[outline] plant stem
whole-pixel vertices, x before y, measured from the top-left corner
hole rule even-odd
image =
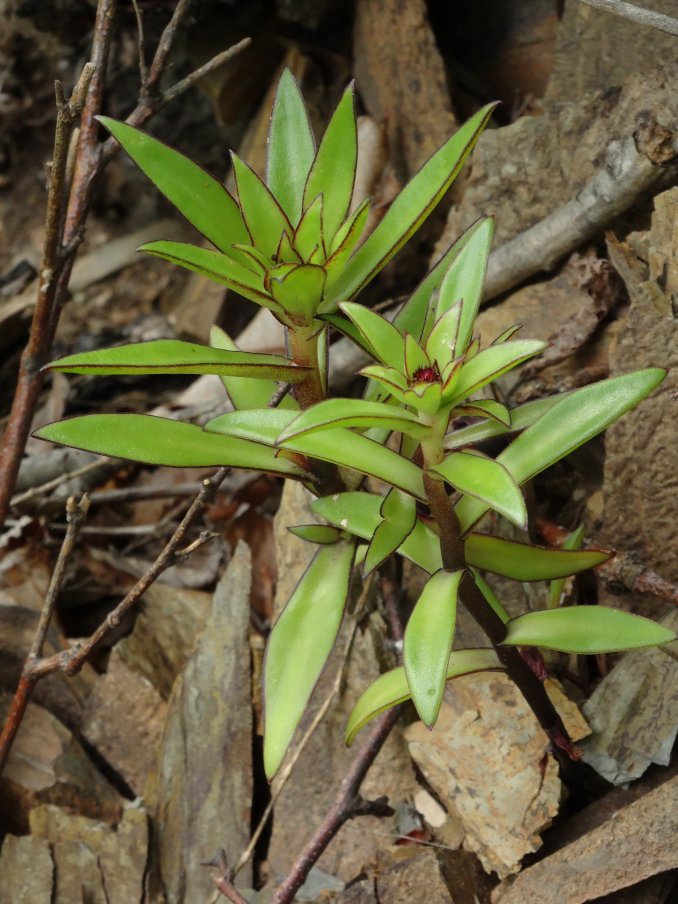
[[[287,333],[290,354],[296,365],[310,368],[308,375],[304,380],[294,386],[293,391],[302,411],[325,399],[326,391],[321,373],[319,358],[319,343],[322,332],[314,325],[308,328],[288,329]]]

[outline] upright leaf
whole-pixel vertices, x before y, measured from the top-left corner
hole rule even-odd
[[[357,155],[357,131],[354,104],[354,90],[352,82],[345,91],[327,126],[308,176],[304,192],[304,208],[317,194],[322,193],[324,198],[324,225],[328,246],[348,213],[351,200],[355,175]]]
[[[360,304],[347,302],[340,305],[341,310],[350,318],[375,352],[382,364],[402,370],[405,362],[405,338],[393,324],[383,316]]]
[[[365,576],[380,566],[391,554],[397,550],[410,534],[414,528],[417,521],[416,502],[412,497],[392,488],[385,497],[381,507],[381,515],[383,520],[378,524],[371,541],[363,566],[363,572]]]
[[[315,143],[305,103],[295,79],[289,69],[285,69],[279,81],[270,121],[267,145],[266,180],[272,193],[293,225],[297,224],[301,215],[304,188],[315,154]]]
[[[458,379],[454,385],[452,397],[446,399],[450,404],[467,399],[471,395],[506,372],[522,363],[529,358],[538,354],[547,347],[547,343],[534,340],[517,340],[496,346],[491,346],[479,352],[462,366]]]
[[[351,258],[335,288],[335,293],[340,293],[346,298],[351,298],[380,271],[414,233],[441,199],[453,181],[488,121],[495,105],[489,105],[480,110],[457,131],[425,164],[395,199],[379,224]]]
[[[100,115],[98,119],[113,136],[142,171],[193,226],[221,251],[230,257],[240,257],[232,248],[233,243],[249,243],[249,236],[238,206],[220,181],[176,150],[134,127]]]
[[[414,704],[421,719],[430,728],[436,721],[442,700],[446,678],[446,672],[453,642],[456,619],[457,593],[464,571],[460,570],[453,573],[441,570],[432,575],[425,586],[408,621],[404,637],[403,650],[404,667]]]
[[[235,154],[231,153],[234,174],[236,182],[239,200],[244,220],[253,243],[266,257],[272,259],[279,247],[283,231],[292,234],[292,225],[279,203],[266,185],[253,170]]]
[[[278,770],[335,641],[343,615],[355,549],[355,542],[340,541],[319,549],[277,621],[269,638],[265,655],[264,672],[265,715],[264,764],[266,774],[270,780]]]
[[[304,212],[295,231],[293,242],[295,249],[304,261],[308,261],[319,248],[323,263],[326,257],[323,221],[324,212],[323,207],[323,195],[319,194],[313,200],[309,206],[305,208]]]

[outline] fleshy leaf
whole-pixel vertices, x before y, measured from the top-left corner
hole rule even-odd
[[[557,579],[593,568],[610,558],[612,553],[606,550],[598,549],[572,550],[548,548],[478,533],[471,533],[465,540],[465,552],[468,563],[480,569],[504,576],[519,581],[536,581]]]
[[[230,351],[172,339],[162,339],[135,343],[70,355],[52,362],[47,366],[52,370],[81,374],[205,374],[271,379],[287,382],[297,383],[304,379],[308,369],[296,365],[289,359],[276,355]]]
[[[491,587],[483,577],[476,569],[472,568],[471,571],[475,582],[478,588],[490,606],[499,617],[505,626],[511,619],[510,615],[504,607]]]
[[[588,655],[629,650],[644,647],[662,645],[676,640],[676,635],[666,627],[643,617],[619,610],[597,605],[583,605],[528,613],[509,621],[507,635],[503,643],[508,645],[537,646],[568,653]]]
[[[327,545],[335,543],[342,539],[343,532],[334,526],[318,524],[305,524],[303,525],[291,526],[287,528],[292,534],[303,540],[320,545]]]
[[[441,199],[456,176],[490,117],[495,105],[488,105],[479,111],[470,119],[440,148],[429,159],[395,199],[379,224],[351,258],[333,291],[350,299],[380,271],[414,233]]]
[[[353,399],[336,398],[325,400],[303,411],[287,428],[278,439],[279,443],[283,444],[290,438],[321,430],[337,427],[358,427],[364,429],[375,426],[383,426],[391,431],[403,432],[419,437],[427,435],[431,428],[420,422],[416,416],[401,408],[382,403]]]
[[[347,746],[351,745],[358,731],[379,714],[384,711],[411,698],[404,667],[399,667],[384,673],[372,683],[360,697],[350,715],[346,726],[345,739]],[[446,680],[480,671],[499,670],[503,668],[493,649],[470,649],[453,651],[447,665]]]
[[[441,570],[431,576],[425,586],[408,621],[403,640],[403,664],[414,704],[421,719],[430,728],[436,721],[442,700],[455,629],[458,588],[465,571],[460,570],[453,573]]]
[[[405,371],[408,378],[411,381],[415,379],[415,374],[418,370],[430,368],[432,363],[424,350],[413,336],[409,333],[405,335]]]
[[[603,430],[653,391],[664,379],[666,372],[659,368],[649,368],[598,382],[570,393],[548,408],[545,413],[514,440],[496,459],[508,469],[517,483],[522,484],[569,454]],[[487,511],[488,506],[475,499],[465,498],[458,503],[456,510],[463,529],[470,527]],[[513,412],[514,423],[516,427],[516,412]]]
[[[221,380],[235,409],[258,409],[266,407],[279,385],[276,381],[257,378],[221,375]],[[210,343],[212,347],[233,351],[239,351],[235,342],[219,327],[213,326],[210,331]],[[281,401],[278,407],[287,409],[298,410],[298,404],[291,393],[287,393]]]
[[[278,265],[293,268],[279,279],[277,278],[274,271],[269,283],[271,294],[294,322],[306,325],[311,323],[314,314],[321,300],[326,275],[323,268],[311,264],[293,265]]]
[[[492,218],[484,218],[473,225],[463,236],[464,242],[449,269],[441,286],[438,301],[438,317],[458,301],[463,301],[462,310],[453,358],[465,353],[471,338],[482,294],[490,246],[494,229],[494,222]]]
[[[268,308],[276,314],[280,313],[281,308],[264,290],[263,279],[242,265],[218,252],[184,243],[169,241],[157,241],[141,246],[139,250],[169,261],[205,276],[215,282],[226,286],[258,304]]]
[[[430,359],[437,361],[441,373],[445,367],[454,358],[454,350],[457,340],[463,305],[462,301],[449,309],[436,321],[426,341],[426,351]]]
[[[453,412],[453,416],[465,415],[470,416],[488,418],[496,422],[508,430],[512,428],[511,414],[507,408],[502,404],[492,399],[480,399],[466,402],[456,407]]]
[[[488,504],[490,508],[498,512],[523,529],[527,527],[527,512],[522,493],[507,468],[495,460],[480,454],[468,452],[454,452],[446,457],[440,464],[430,469],[445,478],[453,487]]]
[[[315,143],[305,103],[298,85],[290,70],[286,68],[283,72],[278,85],[270,121],[267,145],[266,180],[271,192],[293,224],[298,223],[301,213],[304,188],[315,154]]]
[[[354,303],[345,303],[339,306],[343,312],[350,318],[375,352],[379,361],[386,366],[392,367],[400,371],[404,367],[405,357],[405,339],[395,326],[387,319],[363,305]]]
[[[532,340],[517,340],[496,346],[491,346],[479,352],[469,361],[467,352],[467,362],[462,366],[458,380],[454,386],[454,400],[464,400],[477,391],[503,374],[544,350],[548,343]],[[452,403],[453,399],[449,398],[445,400]]]
[[[127,459],[149,464],[184,467],[228,466],[274,472],[294,476],[305,476],[304,472],[290,460],[276,456],[275,451],[262,445],[237,438],[209,433],[190,423],[148,415],[126,414],[98,414],[70,418],[47,425],[36,431],[34,435],[42,439],[103,455]]]
[[[304,261],[308,261],[315,250],[320,246],[322,250],[322,258],[324,263],[325,255],[325,245],[323,233],[323,194],[318,194],[305,210],[294,233],[293,244],[295,249]]]
[[[341,541],[319,549],[274,626],[267,644],[264,667],[265,716],[264,761],[266,775],[271,780],[281,764],[297,726],[334,644],[344,611],[355,550],[355,541]]]
[[[363,572],[366,576],[382,564],[405,540],[413,530],[417,520],[416,503],[412,497],[392,488],[384,499],[381,508],[381,515],[383,519],[374,532],[364,563]]]
[[[235,154],[231,153],[232,163],[242,214],[253,244],[267,257],[272,259],[279,246],[283,232],[293,233],[292,227],[282,208],[267,186],[251,168]]]
[[[551,581],[548,592],[546,608],[557,608],[560,604],[565,586],[565,577],[558,576],[557,579]],[[585,525],[582,523],[566,537],[562,544],[562,550],[579,550],[584,536]]]
[[[570,393],[564,393],[559,395],[535,400],[524,404],[510,410],[511,426],[506,427],[498,421],[492,423],[484,422],[457,429],[445,436],[444,447],[447,452],[510,433],[524,430]]]
[[[262,443],[274,447],[277,436],[296,416],[296,412],[277,408],[260,408],[231,412],[217,417],[205,424],[203,429],[210,432],[222,433],[231,436]]]
[[[219,181],[181,153],[134,127],[100,115],[98,120],[113,136],[142,171],[195,228],[225,254],[235,258],[232,248],[233,243],[249,243],[249,236],[237,204]]]
[[[324,199],[324,227],[328,245],[347,215],[353,190],[357,156],[357,131],[354,104],[354,90],[352,82],[345,91],[337,107],[329,121],[308,176],[304,192],[304,207],[318,194],[322,192]]]

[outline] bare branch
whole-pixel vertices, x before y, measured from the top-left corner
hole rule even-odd
[[[641,7],[636,6],[623,0],[579,0],[592,7],[644,26],[649,26],[678,37],[678,20],[670,16]]]
[[[140,78],[142,89],[147,85],[149,73],[146,58],[145,35],[143,21],[143,16],[137,0],[132,0],[134,10],[137,22],[138,38],[138,54]]]

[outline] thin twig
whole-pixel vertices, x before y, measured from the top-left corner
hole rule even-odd
[[[678,20],[667,15],[630,4],[624,0],[579,0],[592,7],[612,14],[644,26],[649,26],[678,37]]]
[[[238,891],[233,884],[232,878],[230,875],[225,851],[221,849],[213,860],[204,863],[201,865],[216,867],[217,871],[212,874],[212,878],[217,890],[217,898],[212,900],[217,900],[220,894],[225,897],[234,904],[249,904],[246,900]]]
[[[107,459],[98,458],[97,460],[89,463],[79,468],[64,473],[53,479],[35,487],[30,488],[24,492],[13,496],[11,500],[11,507],[13,508],[21,505],[40,495],[45,495],[65,483],[69,482],[74,479],[99,469]],[[94,493],[90,498],[90,503],[94,503]]]
[[[138,45],[138,56],[141,87],[145,87],[148,81],[149,72],[146,60],[145,34],[143,22],[143,16],[137,0],[132,0],[134,10],[137,22],[137,27],[138,37],[137,41]]]
[[[226,49],[182,79],[162,94],[162,102],[163,106],[172,101],[202,79],[227,63],[236,55],[249,46],[251,42],[251,38],[245,38],[230,48]]]
[[[90,654],[112,630],[118,627],[123,618],[139,601],[145,592],[156,580],[160,575],[188,553],[209,539],[209,535],[204,534],[186,550],[179,549],[185,538],[188,530],[199,512],[212,500],[229,469],[221,468],[211,478],[203,480],[201,489],[180,523],[156,559],[119,604],[108,615],[104,621],[87,640],[77,644],[68,650],[35,662],[30,670],[31,677],[40,678],[57,670],[72,675],[80,671]]]
[[[27,656],[19,683],[0,737],[0,774],[5,765],[18,731],[35,684],[38,679],[32,675],[33,665],[39,660],[55,608],[58,595],[63,582],[66,568],[72,553],[82,524],[86,518],[89,507],[89,499],[84,495],[78,504],[71,496],[66,505],[68,528],[54,568],[34,638]]]

